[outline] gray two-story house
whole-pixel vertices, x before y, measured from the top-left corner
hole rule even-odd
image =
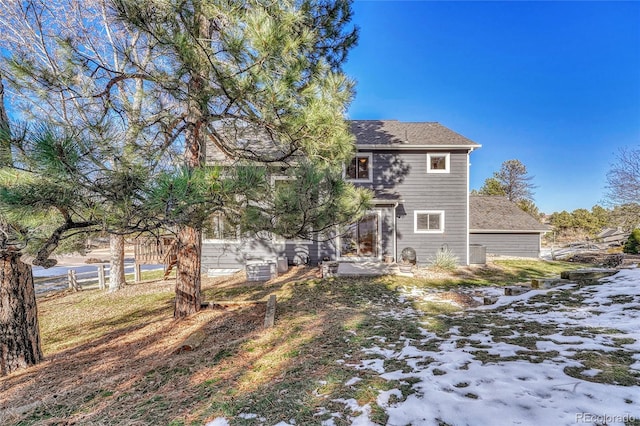
[[[323,260],[399,260],[403,249],[414,248],[418,264],[427,263],[441,248],[448,248],[459,258],[459,264],[469,264],[469,154],[480,145],[438,123],[411,123],[394,120],[357,120],[351,122],[351,129],[356,139],[357,154],[344,168],[345,178],[357,185],[367,187],[374,192],[373,206],[365,217],[349,226],[346,231],[332,240],[321,242],[298,240],[239,238],[225,238],[222,231],[215,238],[204,238],[202,263],[204,272],[219,269],[242,269],[249,259],[287,258],[290,263],[303,263],[316,264]]]

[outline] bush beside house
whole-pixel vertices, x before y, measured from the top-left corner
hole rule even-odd
[[[634,254],[640,254],[640,229],[634,229],[628,238],[623,248],[623,253]]]

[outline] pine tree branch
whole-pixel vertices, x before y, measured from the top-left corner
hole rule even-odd
[[[65,233],[70,230],[82,228],[88,228],[98,226],[100,222],[74,222],[69,220],[54,230],[38,251],[32,263],[37,266],[41,266],[48,268],[56,265],[58,261],[49,258],[53,251],[57,248]]]

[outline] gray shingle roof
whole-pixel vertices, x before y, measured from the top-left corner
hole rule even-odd
[[[495,231],[499,232],[512,231],[535,231],[542,232],[551,230],[547,225],[543,225],[530,215],[519,208],[516,204],[501,196],[487,196],[471,195],[469,198],[470,228],[470,232],[477,231]]]
[[[480,145],[436,122],[402,122],[395,120],[351,120],[351,131],[355,136],[357,145],[382,145],[448,147],[461,147],[476,148]]]
[[[403,202],[401,194],[397,192],[386,189],[374,189],[374,202]]]

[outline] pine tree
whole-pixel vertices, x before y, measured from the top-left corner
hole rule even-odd
[[[21,368],[41,362],[43,357],[41,349],[35,292],[32,270],[30,265],[22,262],[20,248],[14,239],[14,225],[5,217],[0,215],[0,313],[0,377]],[[0,146],[2,150],[0,157],[0,167],[9,167],[13,163],[10,147],[11,133],[10,124],[6,113],[4,101],[4,85],[0,74]]]
[[[85,155],[94,156],[95,167],[110,169],[113,173],[123,175],[136,168],[156,169],[161,158],[170,151],[171,143],[156,137],[174,119],[166,113],[162,100],[148,96],[143,78],[122,78],[135,73],[136,66],[147,64],[156,59],[152,54],[151,47],[138,33],[129,31],[115,24],[108,2],[101,0],[85,0],[79,4],[71,0],[57,0],[49,2],[0,0],[4,16],[0,21],[0,40],[5,50],[3,68],[10,87],[15,94],[13,108],[28,122],[46,123],[59,129],[63,127],[72,128],[79,139],[85,141]],[[124,219],[106,222],[104,232],[109,232],[112,250],[111,255],[110,292],[121,288],[125,285],[124,264],[124,233],[117,226],[118,222],[125,222],[130,202],[126,191],[111,191],[111,208],[121,210]]]
[[[523,210],[538,220],[540,219],[540,213],[533,199],[533,189],[535,186],[531,183],[532,177],[527,175],[526,167],[519,160],[508,160],[502,163],[500,171],[494,173],[493,177],[487,178],[482,186],[476,193],[484,195],[504,196],[516,204]]]
[[[634,229],[629,236],[623,247],[623,252],[630,254],[636,254],[640,253],[640,229]]]
[[[516,159],[504,161],[499,172],[494,173],[494,179],[498,181],[503,189],[507,198],[511,201],[516,202],[524,200],[528,200],[533,201],[533,190],[536,186],[531,183],[533,177],[528,175],[526,166]]]
[[[103,231],[119,234],[165,229],[176,232],[179,254],[175,317],[181,318],[200,309],[200,234],[212,212],[218,212],[237,222],[242,232],[257,233],[266,230],[285,236],[326,237],[321,234],[344,222],[356,220],[367,204],[367,193],[341,181],[340,166],[353,153],[353,140],[343,116],[353,93],[353,83],[340,72],[340,65],[356,38],[355,30],[346,30],[351,13],[349,2],[186,1],[180,3],[120,0],[112,2],[87,0],[85,7],[78,10],[71,1],[59,0],[46,4],[31,0],[24,11],[19,3],[2,0],[8,18],[0,36],[13,46],[5,68],[9,73],[17,109],[47,124],[40,144],[33,144],[29,138],[42,132],[32,128],[23,145],[15,144],[29,173],[19,173],[20,182],[4,180],[2,202],[7,209],[36,211],[54,217],[55,227],[38,227],[38,238],[29,238],[31,248],[37,252],[36,261],[43,264],[64,238],[79,232]],[[297,201],[293,202],[272,189],[271,176],[280,174],[295,177]],[[54,198],[49,191],[66,191],[55,186],[63,181],[74,182],[75,196]],[[35,37],[34,43],[21,43],[21,28]],[[205,165],[209,145],[211,157],[227,159]],[[182,166],[177,166],[175,152],[183,149]],[[56,173],[67,173],[62,180]]]
[[[202,2],[194,0],[176,3],[141,0],[115,0],[116,9],[121,19],[156,42],[164,57],[169,58],[162,66],[140,67],[138,72],[163,96],[171,99],[175,107],[173,114],[180,119],[181,126],[171,129],[175,138],[183,138],[185,148],[184,163],[189,172],[204,167],[206,157],[205,146],[209,143],[228,158],[256,163],[291,165],[301,156],[319,167],[338,166],[348,159],[354,148],[343,114],[352,94],[352,84],[340,71],[340,66],[356,39],[356,31],[346,29],[351,13],[349,1],[291,1],[277,2],[253,0],[240,3],[222,0]],[[200,310],[200,267],[202,223],[192,221],[178,226],[178,266],[174,317],[183,317]],[[257,208],[246,205],[242,214],[258,220]]]
[[[486,179],[483,185],[478,192],[481,195],[487,195],[506,196],[506,190],[498,179],[493,177]]]

